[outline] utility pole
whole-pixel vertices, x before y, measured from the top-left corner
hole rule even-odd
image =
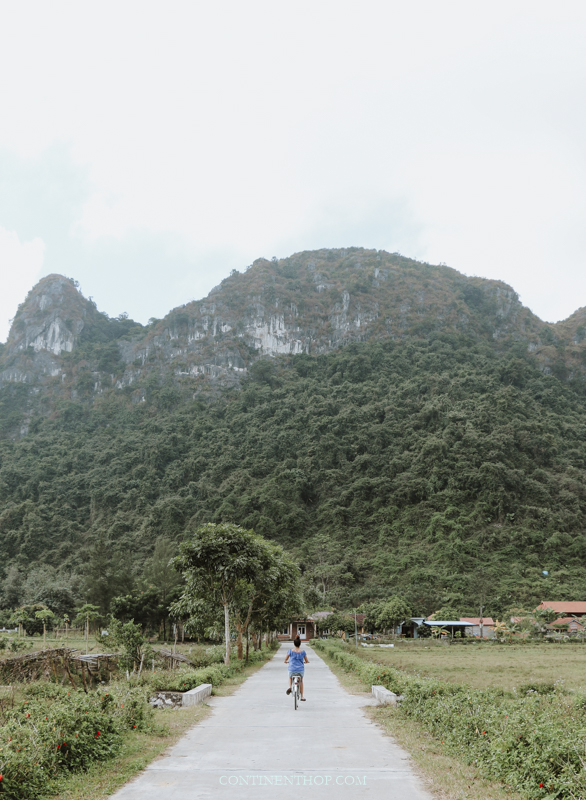
[[[480,626],[479,624],[480,632],[480,638],[482,641],[483,637],[483,605],[481,605],[480,608]]]

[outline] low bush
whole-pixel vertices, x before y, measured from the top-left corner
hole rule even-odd
[[[214,686],[219,685],[228,678],[233,676],[236,672],[233,666],[227,666],[223,664],[219,664],[195,670],[191,669],[171,670],[154,674],[148,683],[151,689],[158,691],[169,691],[184,692],[192,689],[203,683],[210,683]]]
[[[109,758],[117,752],[125,729],[146,729],[153,723],[154,713],[146,703],[143,688],[120,685],[97,692],[69,691],[53,684],[32,684],[25,689],[25,699],[4,714],[4,723],[0,728],[0,794],[10,800],[36,800],[47,794],[51,781],[64,771],[84,771],[93,762]]]
[[[229,666],[222,663],[216,663],[197,669],[170,670],[163,672],[155,673],[148,681],[150,687],[157,691],[175,691],[179,692],[188,691],[204,683],[208,683],[217,686],[252,664],[261,663],[274,655],[275,650],[280,645],[276,644],[268,649],[257,651],[251,651],[249,655],[249,661],[232,659]]]
[[[478,766],[485,775],[530,798],[586,797],[586,700],[582,697],[570,697],[560,686],[532,685],[521,693],[508,693],[497,689],[477,690],[411,675],[391,667],[383,667],[347,651],[347,646],[317,641],[314,646],[327,657],[333,659],[346,671],[356,673],[365,683],[382,685],[403,697],[399,712],[417,720],[458,758]]]
[[[199,652],[189,656],[192,663],[195,668],[200,668],[209,666],[213,664],[223,663],[224,659],[224,647],[220,645],[216,645],[206,649],[204,652]]]

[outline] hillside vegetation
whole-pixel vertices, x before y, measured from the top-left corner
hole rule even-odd
[[[69,574],[93,574],[93,591],[103,606],[138,574],[161,535],[178,542],[194,527],[208,521],[236,522],[282,544],[296,556],[321,595],[324,605],[348,606],[393,593],[404,594],[414,612],[429,613],[448,602],[473,613],[484,600],[486,613],[498,615],[513,605],[528,606],[548,597],[582,599],[586,594],[584,559],[586,552],[586,401],[577,390],[537,368],[524,346],[513,341],[498,351],[488,340],[462,333],[430,333],[423,338],[387,339],[352,344],[316,357],[305,354],[256,360],[239,388],[224,387],[212,400],[187,398],[182,386],[153,372],[145,387],[144,402],[133,404],[123,392],[108,391],[87,402],[56,397],[51,414],[32,413],[26,437],[0,440],[0,531],[5,575],[11,564],[26,572],[34,563],[48,563]],[[4,419],[17,414],[27,387],[9,384],[0,391]]]

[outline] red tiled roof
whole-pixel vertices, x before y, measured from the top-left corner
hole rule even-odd
[[[575,623],[578,627],[583,628],[580,622],[573,617],[565,617],[563,618],[559,618],[554,622],[549,624],[547,627],[553,627],[560,624],[566,624]]]
[[[586,601],[543,601],[537,608],[540,610],[551,609],[557,613],[574,614],[579,616],[586,615]]]
[[[460,620],[472,623],[473,625],[480,626],[480,618],[460,618]],[[494,626],[495,624],[493,618],[489,617],[483,617],[483,626]]]

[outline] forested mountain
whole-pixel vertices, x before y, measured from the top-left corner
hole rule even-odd
[[[158,538],[180,541],[191,527],[206,521],[235,521],[285,545],[298,559],[326,604],[348,605],[394,593],[404,594],[415,612],[428,613],[449,602],[473,613],[482,599],[490,613],[552,597],[582,599],[586,596],[586,413],[583,309],[558,325],[544,323],[522,306],[511,287],[381,252],[356,250],[302,253],[282,261],[258,261],[245,272],[233,274],[201,302],[189,304],[144,327],[125,318],[109,319],[66,278],[51,275],[34,288],[18,313],[0,357],[0,536],[5,606],[13,602],[38,565],[104,606],[138,577]]]

